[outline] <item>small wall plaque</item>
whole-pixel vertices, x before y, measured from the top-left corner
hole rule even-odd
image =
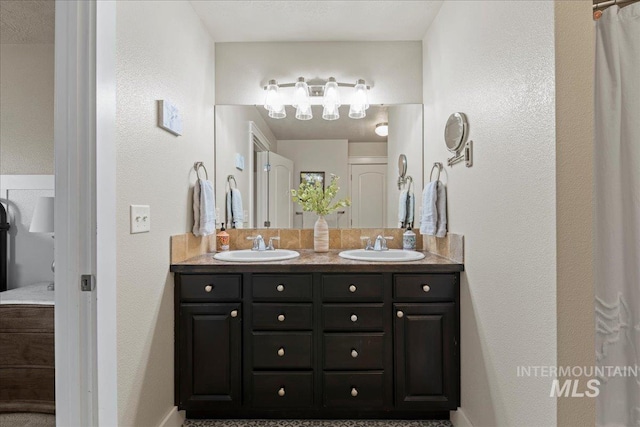
[[[182,117],[177,107],[169,101],[165,100],[160,100],[158,103],[158,126],[167,131],[177,136],[182,135],[183,128]]]

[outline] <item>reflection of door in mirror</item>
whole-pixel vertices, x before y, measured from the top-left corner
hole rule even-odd
[[[386,185],[387,164],[351,164],[351,179],[350,196],[352,201],[351,212],[351,226],[355,228],[383,228],[386,224],[387,196]]]
[[[291,199],[290,190],[295,187],[293,183],[294,169],[294,165],[293,161],[275,153],[269,151],[269,162],[268,193],[270,202],[268,206],[269,216],[271,227],[276,228],[293,228],[293,203]]]

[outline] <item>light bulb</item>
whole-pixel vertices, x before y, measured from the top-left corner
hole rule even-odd
[[[335,120],[339,119],[339,111],[338,107],[332,104],[328,104],[324,106],[322,118],[326,120]]]
[[[340,106],[340,99],[338,89],[338,85],[334,77],[330,77],[325,85],[324,90],[323,106],[331,105],[335,105],[336,108]]]
[[[279,119],[287,118],[286,117],[286,112],[285,108],[283,104],[279,104],[274,106],[273,107],[269,112],[268,114],[270,118]]]
[[[311,110],[311,105],[307,104],[306,105],[300,104],[299,104],[296,109],[296,116],[295,114],[296,119],[301,120],[309,120],[313,118],[312,109]]]
[[[354,88],[354,93],[353,100],[350,106],[349,117],[355,119],[360,119],[366,117],[366,110],[369,108],[366,83],[363,79],[359,79],[356,84]]]
[[[278,92],[278,85],[276,80],[269,80],[266,90],[265,100],[264,104],[264,108],[270,111],[275,107],[281,104],[280,99],[280,95]]]
[[[295,85],[294,100],[293,106],[296,107],[299,105],[310,105],[309,96],[309,90],[308,86],[303,77],[299,77]]]

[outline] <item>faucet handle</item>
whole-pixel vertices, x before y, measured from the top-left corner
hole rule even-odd
[[[252,250],[256,251],[257,250],[265,250],[265,246],[263,238],[260,234],[256,236],[250,236],[245,239],[249,240],[253,240],[253,245]]]
[[[394,237],[392,236],[384,236],[384,239],[387,240],[394,240]]]
[[[360,239],[361,241],[365,242],[365,250],[372,250],[373,248],[373,246],[370,237],[366,236],[361,236]]]
[[[273,245],[273,241],[279,241],[280,239],[280,237],[270,237],[269,240],[268,246],[267,246],[266,250],[275,250],[274,246]]]

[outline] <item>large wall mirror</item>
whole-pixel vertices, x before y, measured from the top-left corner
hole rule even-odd
[[[414,217],[417,217],[423,173],[422,161],[423,109],[421,104],[371,105],[365,118],[355,120],[348,117],[349,105],[340,107],[340,120],[322,120],[322,106],[313,106],[313,119],[304,121],[295,119],[295,109],[287,105],[287,118],[274,120],[262,106],[216,105],[215,173],[216,203],[227,226],[231,226],[231,220],[227,214],[227,194],[231,188],[237,188],[242,200],[243,228],[313,228],[316,217],[314,213],[302,212],[301,207],[291,201],[290,190],[298,187],[301,179],[323,179],[327,185],[332,174],[340,177],[338,198],[349,197],[353,205],[326,217],[331,228],[399,228],[399,198],[402,190],[413,190],[416,198]],[[409,189],[398,183],[397,160],[402,153],[407,157],[407,175],[412,177],[418,187]],[[388,135],[375,129],[379,123],[388,123]]]

